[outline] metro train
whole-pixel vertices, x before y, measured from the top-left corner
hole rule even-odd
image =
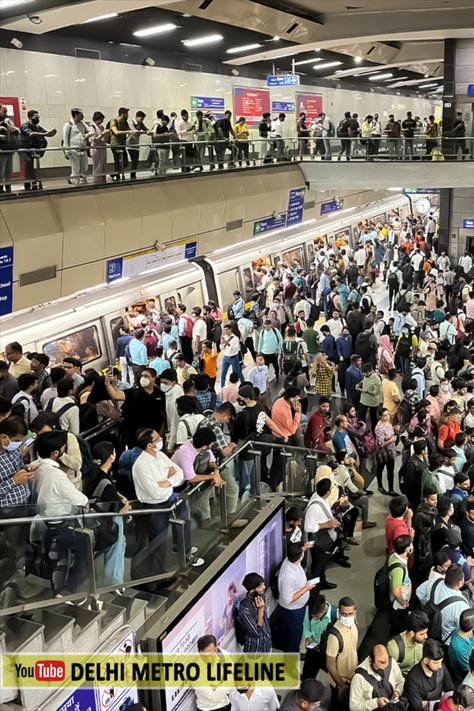
[[[397,195],[360,207],[347,209],[326,217],[306,221],[296,227],[284,228],[212,252],[206,256],[164,267],[141,275],[86,290],[75,295],[3,318],[0,334],[0,346],[2,353],[7,343],[17,341],[22,344],[24,351],[43,352],[49,356],[51,365],[61,362],[66,355],[80,358],[84,367],[92,367],[99,370],[115,362],[115,340],[119,324],[123,322],[127,307],[154,297],[158,308],[164,309],[179,302],[185,303],[189,309],[213,299],[224,309],[232,300],[232,292],[238,288],[246,297],[254,292],[253,273],[258,266],[271,266],[281,261],[309,266],[320,239],[342,234],[347,244],[353,244],[358,224],[364,220],[375,220],[382,223],[388,222],[396,210],[402,220],[410,213],[409,203],[405,196]]]

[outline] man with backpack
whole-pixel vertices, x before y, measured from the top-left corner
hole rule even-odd
[[[398,634],[389,641],[387,646],[387,650],[391,658],[397,662],[404,678],[412,668],[421,661],[423,654],[423,645],[428,637],[429,617],[422,611],[415,610],[409,614],[406,630]]]
[[[371,711],[375,708],[382,708],[390,701],[398,701],[403,691],[404,679],[397,662],[390,657],[386,647],[381,644],[375,644],[369,655],[356,669],[351,682],[350,693],[350,711]]]
[[[283,341],[280,331],[274,327],[270,319],[264,319],[264,326],[260,334],[257,351],[264,356],[265,363],[268,367],[272,363],[274,370],[276,379],[278,380],[280,373],[279,360],[279,356],[282,350]]]
[[[397,634],[406,629],[408,618],[408,614],[412,592],[412,586],[410,576],[408,570],[408,559],[413,551],[412,537],[404,534],[397,537],[394,542],[395,546],[395,551],[388,557],[388,564],[390,595],[390,600],[391,604],[389,610],[390,629],[392,634]]]
[[[326,665],[332,689],[333,707],[339,711],[349,711],[349,691],[351,682],[358,664],[358,630],[356,622],[356,604],[350,597],[342,597],[339,602],[338,608],[339,612],[339,619],[327,629],[325,635]]]
[[[180,303],[177,308],[179,316],[178,321],[178,332],[181,351],[187,363],[191,364],[193,359],[192,341],[194,321],[186,313],[186,306]]]
[[[306,344],[302,341],[296,339],[296,331],[293,326],[289,326],[286,331],[286,334],[282,344],[282,353],[281,360],[282,370],[285,375],[289,375],[298,363],[301,363],[302,367],[304,368],[308,366],[309,359],[305,353]]]
[[[458,627],[460,614],[470,606],[461,590],[464,586],[464,574],[462,566],[457,564],[453,564],[447,569],[445,577],[432,578],[421,584],[416,590],[416,597],[430,620],[429,633],[432,638],[436,639],[444,644],[448,644],[453,631]]]

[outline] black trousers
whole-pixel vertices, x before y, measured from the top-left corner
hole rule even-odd
[[[377,483],[379,488],[383,488],[383,471],[386,466],[387,471],[388,487],[388,491],[393,491],[394,485],[394,458],[389,458],[386,463],[380,462],[377,465],[376,475],[377,479]]]
[[[359,418],[365,422],[366,420],[367,411],[370,410],[371,426],[373,433],[378,421],[378,406],[369,406],[358,403],[357,408]]]
[[[301,680],[312,678],[314,679],[325,664],[326,660],[323,656],[319,647],[314,648],[306,648],[305,657]]]
[[[111,148],[114,160],[114,169],[115,171],[112,177],[119,180],[121,174],[123,174],[129,163],[128,159],[128,155],[125,147],[119,146],[113,146]]]
[[[188,336],[180,336],[179,340],[180,342],[181,351],[187,363],[191,364],[193,359],[192,342],[192,337]]]
[[[265,362],[265,363],[268,367],[272,363],[274,368],[276,377],[278,380],[280,373],[279,363],[278,360],[278,355],[276,354],[263,354]]]
[[[339,361],[337,365],[337,374],[341,395],[345,395],[345,375],[347,370],[350,365],[350,358],[349,360]]]
[[[130,177],[135,179],[139,161],[139,153],[140,153],[139,149],[129,149],[129,153],[131,165],[131,172]]]

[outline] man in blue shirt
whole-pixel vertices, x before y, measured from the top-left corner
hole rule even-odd
[[[243,316],[245,308],[245,303],[243,299],[240,291],[234,291],[233,294],[234,300],[232,304],[233,318],[232,320],[238,320]]]
[[[279,355],[281,354],[283,341],[280,331],[274,327],[270,319],[265,319],[263,328],[260,334],[258,346],[258,352],[264,356],[265,364],[268,366],[273,363],[276,379],[279,379]]]
[[[132,339],[132,337],[129,332],[129,327],[125,325],[122,325],[119,330],[120,335],[118,337],[116,341],[116,353],[115,351],[116,360],[121,370],[122,380],[132,385],[134,381],[133,371],[127,360],[126,349]]]
[[[355,387],[363,380],[363,374],[361,369],[362,359],[358,354],[354,354],[351,358],[351,366],[346,370],[345,379],[345,387],[348,401],[356,406],[359,404],[361,392]]]
[[[353,339],[346,324],[343,327],[342,333],[335,341],[338,370],[338,378],[341,394],[343,397],[345,394],[345,378],[347,369],[350,367],[351,361],[351,357],[353,353]]]
[[[143,341],[145,334],[144,329],[138,329],[134,332],[134,336],[128,345],[128,349],[135,382],[138,383],[142,371],[148,364],[147,348]]]

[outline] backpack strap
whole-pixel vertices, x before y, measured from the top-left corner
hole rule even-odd
[[[379,682],[366,670],[359,667],[355,670],[354,675],[359,675],[373,688],[374,692],[378,687]],[[387,676],[387,682],[393,689],[393,687],[388,679],[389,674]],[[391,672],[390,663],[389,665],[388,671]]]
[[[342,652],[344,648],[344,641],[341,633],[338,629],[333,626],[328,631],[328,637],[331,635],[335,636],[338,642],[338,654],[339,656]]]
[[[402,664],[404,660],[406,651],[403,642],[402,638],[400,634],[397,634],[393,639],[397,647],[398,651],[398,658],[396,661],[400,664]]]
[[[102,496],[106,488],[110,485],[110,480],[109,482],[107,478],[104,477],[100,479],[100,480],[96,486],[92,494],[92,499],[100,499]]]
[[[75,403],[67,403],[64,405],[55,413],[54,414],[59,418],[63,415],[69,410],[73,407],[75,407]]]
[[[45,408],[45,411],[52,412],[53,405],[56,398],[54,397],[53,396],[48,402]]]
[[[181,421],[185,428],[188,436],[190,439],[192,436],[192,434],[191,429],[187,420],[181,420]]]
[[[429,599],[429,603],[434,604],[434,601],[435,593],[437,589],[441,583],[443,579],[444,578],[439,578],[439,579],[435,581],[432,587]]]
[[[330,622],[332,626],[337,620],[337,608],[334,606],[330,604]]]

